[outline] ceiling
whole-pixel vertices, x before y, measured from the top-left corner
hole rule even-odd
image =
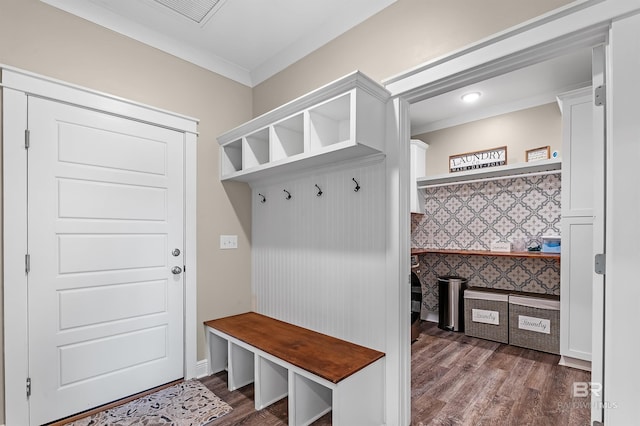
[[[388,6],[397,0],[325,0],[321,2],[293,0],[40,0],[46,3],[159,49],[248,86],[252,88]],[[462,88],[411,105],[411,134],[416,135],[492,116],[554,102],[557,94],[588,85],[591,79],[591,50],[585,49]],[[464,104],[460,99],[463,93],[477,91],[483,94],[475,104]]]
[[[253,87],[395,2],[397,0],[325,0],[321,1],[279,0],[41,0],[46,3],[159,49],[248,86]]]
[[[558,94],[586,86],[591,84],[591,48],[585,48],[564,56],[559,57],[461,88],[411,105],[411,135],[417,135],[493,116],[555,102]],[[475,103],[467,104],[461,101],[462,95],[471,92],[480,92],[481,96]]]

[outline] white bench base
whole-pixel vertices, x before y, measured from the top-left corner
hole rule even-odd
[[[256,410],[260,410],[288,396],[289,426],[305,426],[310,424],[332,410],[332,424],[336,426],[355,426],[384,425],[384,357],[378,360],[337,383],[333,383],[314,374],[300,368],[211,327],[206,327],[209,363],[211,375],[227,369],[228,375],[228,389],[232,391],[254,382],[254,401]]]

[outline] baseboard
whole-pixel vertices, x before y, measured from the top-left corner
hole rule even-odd
[[[566,356],[561,356],[558,364],[560,365],[587,371],[591,371],[591,362],[570,357]]]
[[[437,323],[439,320],[438,312],[435,312],[427,311],[426,314],[427,315],[420,319],[422,319],[426,321],[433,322]]]
[[[204,359],[204,360],[197,361],[196,366],[196,378],[200,378],[211,375],[209,373],[208,359]]]

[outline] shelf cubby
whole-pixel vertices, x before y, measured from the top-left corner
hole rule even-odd
[[[309,110],[309,121],[310,151],[317,150],[352,139],[351,112],[352,99],[356,96],[355,90],[322,104]]]
[[[304,139],[304,114],[298,114],[272,125],[273,132],[271,140],[271,161],[274,162],[303,153],[305,148]]]
[[[232,142],[224,146],[222,149],[221,165],[222,173],[227,174],[231,174],[242,170],[242,140],[240,139]]]
[[[243,169],[249,169],[269,162],[269,130],[267,127],[245,137],[243,147]]]

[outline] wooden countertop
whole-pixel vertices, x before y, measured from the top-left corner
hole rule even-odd
[[[211,327],[298,367],[310,372],[333,383],[337,383],[383,357],[384,353],[307,329],[252,312],[242,314],[204,322],[206,326]]]
[[[446,254],[469,255],[473,255],[505,257],[518,257],[533,258],[560,259],[560,253],[529,252],[530,251],[522,252],[499,252],[484,250],[462,250],[440,249],[421,249],[411,248],[411,255],[428,254],[434,253],[437,254]]]

